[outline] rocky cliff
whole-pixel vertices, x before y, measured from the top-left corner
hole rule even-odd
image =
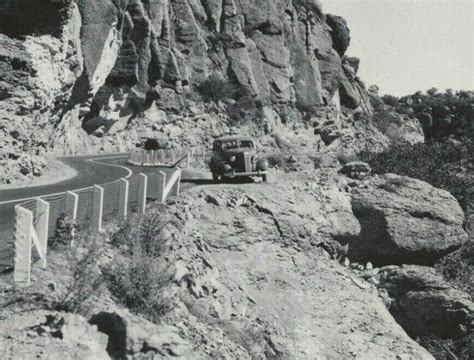
[[[287,136],[306,134],[303,142],[312,148],[349,146],[369,140],[382,145],[389,141],[370,124],[371,106],[363,83],[357,76],[359,60],[345,55],[350,39],[349,30],[343,18],[324,14],[318,0],[158,0],[50,0],[39,2],[32,0],[5,0],[0,7],[0,162],[12,171],[3,178],[11,178],[20,170],[23,175],[39,174],[43,165],[36,156],[52,150],[58,153],[127,149],[138,146],[144,137],[164,138],[176,147],[207,143],[209,135],[220,135],[232,132],[246,132],[256,136],[278,133],[279,129]]]

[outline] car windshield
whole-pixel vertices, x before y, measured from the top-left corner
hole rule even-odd
[[[253,142],[250,140],[230,140],[222,142],[221,146],[222,150],[226,150],[242,148],[253,148]]]

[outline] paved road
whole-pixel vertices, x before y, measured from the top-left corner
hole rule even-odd
[[[77,175],[69,179],[57,183],[45,185],[29,187],[21,187],[17,188],[0,190],[0,205],[4,204],[5,202],[25,198],[33,197],[87,187],[91,185],[109,182],[128,175],[129,169],[116,166],[121,162],[125,164],[126,159],[128,158],[128,154],[115,154],[113,155],[79,156],[58,158],[64,163],[77,171]]]
[[[74,157],[63,157],[59,159],[77,171],[77,175],[72,178],[53,184],[48,185],[0,190],[0,265],[12,257],[12,251],[11,246],[14,222],[14,206],[29,199],[41,196],[86,188],[96,184],[100,185],[114,181],[122,177],[128,177],[135,173],[141,172],[146,174],[155,173],[159,170],[167,172],[166,168],[162,169],[127,165],[128,154],[114,154],[112,155],[80,156]]]

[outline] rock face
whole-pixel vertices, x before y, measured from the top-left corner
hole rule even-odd
[[[158,326],[142,318],[132,315],[128,311],[121,309],[117,309],[117,312],[101,312],[93,315],[90,320],[89,323],[97,326],[99,331],[104,334],[108,335],[108,342],[106,346],[107,352],[112,359],[120,359],[130,357],[139,358],[140,356],[166,358],[171,356],[177,359],[186,359],[193,358],[193,353],[191,345],[179,336],[179,330],[172,326],[162,325]]]
[[[62,1],[48,0],[39,4],[32,0],[7,0],[0,5],[0,114],[0,143],[15,155],[25,151],[41,153],[53,146],[58,152],[79,151],[85,147],[104,150],[125,149],[135,146],[141,135],[134,132],[137,128],[147,129],[155,137],[168,135],[157,130],[163,117],[153,119],[153,124],[147,127],[134,120],[153,104],[166,114],[185,113],[201,101],[197,89],[207,80],[220,77],[231,91],[233,106],[228,101],[223,110],[231,116],[245,119],[269,131],[277,123],[302,122],[303,114],[322,106],[345,106],[370,112],[363,84],[355,75],[357,71],[354,61],[343,58],[349,42],[349,31],[343,19],[331,15],[326,18],[318,1],[262,0],[165,0],[152,2],[141,0],[66,0]],[[0,161],[7,162],[10,155],[5,151],[0,153]]]
[[[22,174],[32,175],[32,168],[41,166],[40,159],[35,156],[43,154],[50,143],[52,131],[61,119],[60,115],[63,111],[72,93],[76,79],[81,74],[83,65],[80,52],[81,17],[77,5],[52,2],[39,6],[35,1],[5,1],[0,6],[0,145],[0,161],[3,169],[9,169],[11,173],[0,173],[0,180],[14,178],[23,167]]]
[[[429,267],[410,265],[410,266],[382,268],[377,276],[378,287],[386,292],[389,298],[389,310],[412,338],[421,337],[433,337],[439,339],[451,339],[455,344],[458,354],[466,354],[458,358],[472,358],[472,339],[474,339],[474,305],[468,295],[451,287],[435,270]]]
[[[467,240],[467,235],[463,229],[464,215],[459,205],[453,196],[447,192],[433,187],[427,183],[417,180],[392,174],[372,177],[368,186],[355,189],[352,198],[352,206],[355,216],[359,219],[362,229],[360,235],[352,240],[350,244],[350,256],[357,258],[371,261],[379,264],[404,263],[433,264],[440,257],[460,246]]]
[[[105,360],[110,358],[106,350],[108,336],[98,331],[96,326],[89,324],[86,319],[76,314],[46,310],[38,310],[34,312],[28,311],[19,311],[12,315],[1,314],[6,316],[2,319],[2,335],[0,335],[0,347],[2,351],[2,358],[15,359],[35,359],[47,357],[53,359],[90,359]]]
[[[361,79],[357,76],[358,68],[360,60],[358,58],[352,57],[351,58],[344,56],[342,60],[342,67],[345,76],[342,79],[339,88],[340,100],[341,104],[349,108],[354,109],[360,108],[366,112],[371,113],[371,108],[370,101],[364,84]]]
[[[342,17],[328,14],[326,19],[328,24],[331,28],[331,34],[333,42],[333,46],[340,56],[344,56],[345,53],[349,46],[350,42],[350,32],[346,22]]]

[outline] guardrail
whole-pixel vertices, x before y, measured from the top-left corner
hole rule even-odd
[[[132,152],[128,161],[129,164],[141,166],[164,166],[173,167],[185,159],[188,167],[191,158],[200,158],[205,159],[207,152],[205,147],[194,147],[186,151],[174,149],[146,150],[140,150]]]
[[[146,198],[156,199],[160,203],[164,203],[169,195],[179,195],[181,172],[180,167],[175,167],[170,175],[160,170],[154,175],[137,174],[102,185],[96,185],[83,189],[39,197],[15,206],[14,253],[14,282],[21,287],[29,286],[31,282],[32,251],[36,249],[40,259],[40,268],[47,268],[47,257],[48,241],[56,235],[57,222],[61,218],[67,217],[73,224],[82,230],[88,230],[92,233],[101,232],[104,220],[114,217],[124,219],[133,211],[144,214],[146,210]]]

